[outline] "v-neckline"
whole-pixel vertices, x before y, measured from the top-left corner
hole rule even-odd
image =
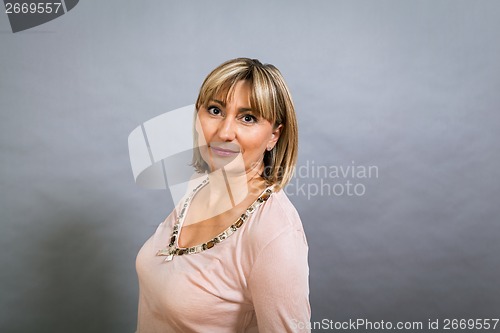
[[[156,256],[167,256],[166,261],[171,261],[174,255],[192,254],[201,252],[211,248],[216,244],[221,242],[230,236],[242,226],[243,224],[256,209],[269,198],[273,192],[274,185],[269,186],[265,189],[261,193],[236,221],[223,231],[213,238],[203,243],[188,247],[179,247],[179,242],[180,236],[186,215],[191,202],[199,191],[208,184],[208,177],[203,182],[194,188],[191,194],[188,195],[174,224],[169,243],[167,247],[158,251]]]

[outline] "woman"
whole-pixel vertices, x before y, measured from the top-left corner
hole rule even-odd
[[[298,135],[295,111],[288,89],[280,72],[272,65],[263,65],[257,60],[238,58],[224,63],[211,72],[203,83],[196,103],[195,142],[193,165],[201,177],[195,178],[193,187],[142,248],[137,256],[137,269],[140,287],[138,319],[138,332],[294,332],[309,323],[310,317],[307,256],[308,248],[300,218],[282,189],[291,178],[296,160]]]

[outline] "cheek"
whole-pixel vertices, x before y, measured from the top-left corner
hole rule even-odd
[[[213,135],[214,130],[213,127],[214,127],[212,123],[204,117],[200,116],[199,118],[198,116],[197,126],[197,130],[199,138],[200,139],[202,139],[202,135],[207,142]]]
[[[244,146],[247,155],[263,155],[264,152],[267,146],[267,144],[271,135],[271,131],[256,131],[247,136],[247,140],[245,140]]]

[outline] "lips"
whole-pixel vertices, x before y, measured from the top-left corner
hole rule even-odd
[[[234,147],[222,147],[211,145],[210,144],[210,149],[212,152],[214,154],[218,156],[225,157],[229,157],[237,155],[240,151]]]

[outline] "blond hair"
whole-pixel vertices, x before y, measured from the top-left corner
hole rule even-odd
[[[251,107],[258,115],[267,120],[276,128],[282,124],[279,140],[271,151],[266,151],[264,155],[264,171],[261,176],[270,184],[274,184],[278,189],[282,188],[290,181],[297,158],[298,148],[298,129],[294,105],[288,88],[279,70],[271,64],[262,64],[259,60],[246,58],[237,58],[225,62],[216,68],[207,76],[202,85],[196,103],[197,112],[201,106],[206,107],[210,100],[223,96],[223,102],[231,98],[236,83],[242,80],[249,82],[251,87],[250,100]],[[202,158],[198,148],[194,148],[192,164],[198,172],[205,172],[210,169],[207,164]]]

